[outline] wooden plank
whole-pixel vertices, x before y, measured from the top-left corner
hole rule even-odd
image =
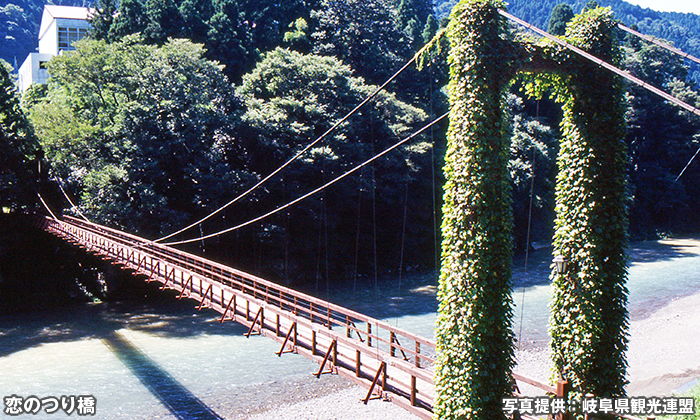
[[[157,281],[180,292],[178,297],[198,298],[199,308],[208,299],[212,309],[222,314],[221,321],[230,313],[236,321],[249,328],[249,335],[257,326],[260,333],[281,343],[280,356],[292,339],[294,351],[319,363],[321,374],[330,362],[334,371],[370,389],[381,381],[383,393],[422,418],[430,418],[430,406],[432,402],[432,372],[425,367],[431,359],[422,348],[434,349],[434,342],[401,330],[383,322],[222,265],[121,232],[112,229],[82,221],[70,223],[46,221],[47,230],[59,236],[73,240],[77,237],[86,246],[94,246],[96,251],[137,272],[149,272],[148,281]],[[245,305],[245,317],[236,317],[240,303]],[[400,345],[401,341],[414,342],[416,350]],[[365,322],[367,329],[366,333],[357,328],[357,324]],[[376,372],[375,378],[370,378],[366,372]],[[389,351],[377,347],[388,345]],[[398,349],[403,357],[395,357]],[[284,338],[279,331],[288,331]],[[415,358],[413,362],[406,361],[410,357]],[[257,315],[250,319],[251,312]]]

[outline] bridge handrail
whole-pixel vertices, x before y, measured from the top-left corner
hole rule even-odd
[[[192,271],[211,276],[215,280],[221,283],[232,282],[239,282],[245,286],[252,287],[254,294],[258,293],[267,299],[277,300],[278,305],[283,302],[280,298],[270,294],[271,290],[278,296],[294,297],[296,301],[283,301],[286,306],[294,305],[297,309],[307,313],[311,319],[328,320],[339,326],[345,327],[349,318],[356,322],[374,325],[377,328],[426,346],[420,350],[430,350],[434,353],[436,344],[433,340],[429,340],[391,325],[385,322],[362,314],[352,310],[323,300],[244,272],[181,250],[149,241],[141,237],[66,215],[63,222],[89,230],[107,237],[126,246],[136,247],[156,253],[161,258],[182,264]],[[382,342],[393,344],[393,348],[400,349],[424,360],[430,364],[434,361],[431,356],[421,351],[420,353],[399,345],[391,343],[379,336],[379,331],[375,334],[363,331],[362,334]],[[313,306],[308,309],[299,306],[299,301],[305,302]],[[224,275],[225,273],[238,278],[234,278]],[[46,218],[51,223],[54,219]],[[358,329],[354,330],[359,334]]]
[[[384,365],[389,364],[410,375],[413,381],[417,378],[432,384],[432,375],[428,369],[434,361],[433,355],[422,352],[421,344],[435,352],[435,342],[402,330],[384,322],[238,270],[171,247],[151,242],[143,238],[90,222],[64,215],[66,221],[45,217],[41,219],[45,227],[51,225],[57,227],[53,231],[61,236],[72,237],[71,241],[86,241],[89,247],[101,248],[104,255],[132,263],[150,258],[152,267],[165,262],[178,264],[183,273],[198,274],[210,281],[217,282],[224,287],[237,289],[234,293],[245,294],[259,300],[263,306],[272,302],[273,313],[282,313],[292,308],[298,317],[299,312],[309,315],[297,318],[299,323],[322,326],[312,330],[320,332],[334,340],[343,341],[346,346],[359,351],[367,346],[377,349],[376,356],[373,349],[369,354]],[[565,397],[568,393],[568,384],[561,380],[555,386],[512,372],[512,381],[530,384],[550,394]],[[415,341],[415,351],[401,344],[396,336]],[[332,328],[332,323],[346,329],[348,340]],[[217,300],[212,293],[211,301],[224,306],[223,295]],[[367,323],[367,331],[360,330],[354,321]],[[389,345],[390,353],[378,348],[380,342]],[[391,334],[388,340],[379,334],[380,328]],[[432,397],[423,394],[423,403],[432,404]],[[632,420],[643,420],[639,418],[612,413],[619,417]],[[414,384],[403,384],[406,389],[416,389]],[[357,340],[351,338],[350,330],[358,334]],[[143,250],[143,256],[135,257],[139,248]],[[395,350],[400,351],[404,357],[396,356]],[[200,283],[198,294],[202,295],[203,288]],[[377,326],[376,332],[372,332],[371,325]],[[200,303],[200,308],[206,296],[206,291]],[[107,240],[120,245],[109,245]],[[413,361],[409,360],[408,354],[414,357]],[[67,230],[67,226],[71,227],[74,231]],[[377,343],[373,347],[372,340]],[[279,315],[277,319],[279,330]]]

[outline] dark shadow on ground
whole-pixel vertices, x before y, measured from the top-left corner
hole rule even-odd
[[[628,254],[630,257],[630,263],[644,263],[664,261],[679,258],[696,257],[700,254],[697,246],[689,243],[682,243],[682,239],[676,242],[669,240],[667,241],[642,241],[632,243],[628,250]]]
[[[159,401],[165,405],[176,418],[184,420],[197,419],[206,420],[223,419],[161,367],[124,337],[115,330],[102,337],[102,341],[142,383]]]
[[[157,294],[166,294],[165,299],[161,296],[155,295],[132,301],[76,305],[44,312],[32,312],[0,316],[0,357],[6,356],[15,352],[44,344],[93,338],[100,338],[100,334],[125,328],[165,337],[191,337],[203,334],[212,335],[242,335],[248,330],[238,324],[229,322],[222,324],[218,322],[219,314],[209,309],[196,310],[196,302],[187,299],[177,300],[171,291],[160,291],[156,289]]]
[[[83,340],[89,338],[100,339],[163,405],[178,419],[222,419],[217,414],[117,331],[126,328],[166,337],[188,337],[204,334],[242,335],[247,331],[241,325],[230,323],[220,324],[216,313],[208,310],[197,312],[193,301],[180,301],[171,296],[169,302],[159,299],[80,305],[64,308],[60,311],[25,313],[0,317],[0,357],[33,347],[49,343]]]

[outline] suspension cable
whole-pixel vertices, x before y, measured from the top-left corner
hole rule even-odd
[[[682,57],[693,61],[700,64],[700,58],[695,57],[677,48],[659,40],[653,37],[643,34],[620,23],[618,23],[618,27],[624,31],[664,48]]]
[[[567,42],[560,38],[546,32],[525,21],[518,18],[500,9],[499,13],[503,16],[519,24],[524,27],[537,33],[576,53],[598,65],[628,80],[633,82],[672,103],[700,117],[700,110],[688,104],[634,76],[627,72],[618,68]]]
[[[48,212],[52,218],[56,221],[60,222],[59,220],[53,212],[49,207],[41,195],[35,187],[35,191],[40,201],[44,207]]]
[[[695,158],[700,152],[700,147],[699,147],[680,173],[674,181],[674,183],[678,181]]]
[[[417,58],[421,53],[422,49],[416,54],[395,73],[373,92],[347,114],[339,120],[315,140],[310,143],[297,153],[290,159],[278,168],[244,192],[201,219],[173,233],[153,241],[158,242],[168,239],[193,227],[209,219],[230,206],[240,200],[265,183],[292,163],[325,138],[381,92],[404,71],[415,62]]]
[[[532,164],[530,170],[530,179],[529,200],[528,219],[526,237],[526,242],[524,266],[524,270],[522,282],[522,291],[520,311],[520,322],[518,338],[517,337],[519,350],[522,350],[522,336],[524,313],[526,279],[528,279],[528,268],[531,232],[535,179],[536,151],[537,145],[533,143],[538,140],[537,138],[537,131],[535,131],[534,140],[532,143]],[[540,102],[538,99],[536,106],[536,120],[539,124],[539,116]]]
[[[79,207],[75,205],[68,195],[63,186],[61,181],[59,177],[54,177],[54,179],[57,183],[59,187],[59,188],[68,202],[71,206],[71,209],[76,211],[77,214],[84,220],[89,222],[89,219],[80,211]]]
[[[214,237],[236,230],[257,222],[275,214],[298,203],[307,198],[316,194],[330,186],[347,177],[357,171],[382,157],[393,150],[413,139],[448,116],[450,112],[447,112],[442,115],[412,134],[359,165],[319,187],[296,199],[269,212],[243,223],[199,238],[164,243],[163,245],[176,245],[189,243]]]

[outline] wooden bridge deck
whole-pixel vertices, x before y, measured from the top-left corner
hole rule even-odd
[[[198,309],[209,308],[221,313],[220,322],[235,321],[249,328],[247,335],[258,334],[268,337],[280,343],[279,357],[288,352],[300,354],[321,364],[315,376],[327,373],[339,374],[369,390],[365,402],[372,398],[386,398],[422,419],[431,419],[435,388],[432,380],[436,343],[432,341],[394,327],[387,323],[209,260],[126,233],[67,216],[62,221],[47,217],[38,219],[41,228],[146,279],[162,283],[161,289],[173,289],[179,292],[178,298],[189,298],[199,301]],[[552,386],[512,372],[512,377],[517,397],[517,383],[526,383],[542,390],[544,394],[567,398],[569,384],[563,380]],[[642,420],[632,416],[613,414],[624,419]],[[536,419],[532,416],[519,415],[523,419]],[[556,419],[564,418],[563,414],[557,414]]]
[[[260,334],[280,342],[279,357],[288,352],[300,354],[321,364],[316,376],[326,373],[338,374],[368,389],[367,399],[379,397],[388,399],[422,419],[430,419],[434,398],[433,371],[435,342],[404,331],[384,322],[209,260],[129,234],[71,217],[59,221],[48,217],[39,220],[43,229],[109,261],[146,278],[147,282],[156,281],[163,283],[161,287],[179,291],[179,298],[187,297],[199,301],[199,309],[207,307],[221,313],[220,322],[235,321],[249,328],[248,334]]]

